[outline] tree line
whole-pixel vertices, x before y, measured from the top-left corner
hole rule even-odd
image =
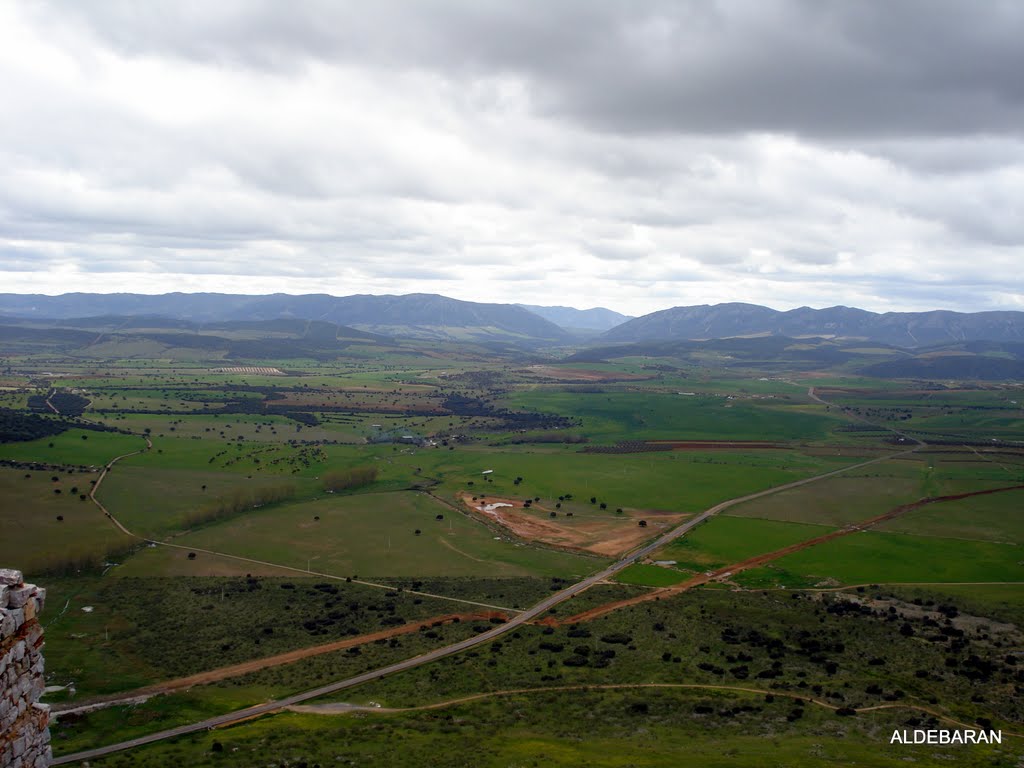
[[[361,466],[347,469],[329,471],[322,476],[324,489],[331,492],[354,489],[368,485],[376,481],[378,474],[377,466]]]
[[[195,526],[224,519],[254,509],[293,498],[296,494],[296,485],[289,483],[282,484],[253,489],[238,489],[229,494],[220,497],[187,515],[184,521],[187,526]]]

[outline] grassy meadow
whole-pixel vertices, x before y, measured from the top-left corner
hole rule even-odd
[[[625,608],[574,627],[557,624],[564,617],[827,533],[921,499],[1024,484],[1024,453],[991,440],[1022,440],[1024,425],[1016,389],[877,381],[830,370],[745,372],[645,356],[591,364],[558,362],[564,351],[523,353],[449,344],[356,345],[335,359],[222,359],[183,349],[120,343],[96,346],[96,360],[37,353],[14,359],[0,404],[20,409],[52,387],[82,391],[90,403],[83,416],[133,434],[71,429],[51,438],[0,444],[0,566],[17,566],[46,588],[47,684],[75,687],[47,694],[53,703],[76,703],[196,672],[478,607],[462,600],[520,609],[606,566],[611,560],[519,538],[460,507],[462,496],[531,501],[530,517],[567,527],[650,517],[649,539],[665,530],[660,521],[682,519],[719,503],[897,451],[891,428],[935,441],[914,453],[730,508],[654,554],[670,566],[637,563],[547,613],[548,625],[525,625],[482,647],[346,692],[336,699],[404,708],[521,689],[545,689],[407,711],[329,717],[291,712],[90,762],[91,766],[204,765],[763,765],[767,744],[777,764],[944,765],[1014,765],[1024,757],[1019,743],[978,750],[897,751],[887,744],[892,728],[933,723],[920,705],[969,723],[984,719],[1012,731],[1024,720],[1016,659],[1024,613],[1024,490],[925,505],[875,528],[816,545],[709,587]],[[205,718],[367,671],[485,631],[492,623],[475,619],[332,653],[55,723],[55,750],[62,754]],[[610,453],[585,450],[644,440],[769,442],[780,446]],[[160,544],[131,543],[86,495],[101,466],[126,453],[104,480],[97,498],[129,529]],[[334,494],[324,490],[325,475],[355,468],[374,470],[374,482]],[[286,486],[288,494],[203,517],[223,500]],[[884,707],[841,716],[811,699],[838,707]],[[277,368],[283,376],[233,371],[249,364]],[[810,400],[810,385],[831,405]],[[652,683],[694,688],[643,688]]]

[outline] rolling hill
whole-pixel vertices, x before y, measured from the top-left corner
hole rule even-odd
[[[393,337],[426,339],[439,341],[516,342],[531,345],[542,343],[563,343],[572,337],[563,328],[517,305],[468,302],[430,294],[412,294],[400,296],[359,295],[336,297],[325,294],[252,296],[208,293],[189,294],[177,293],[159,295],[74,293],[57,296],[0,294],[0,316],[25,319],[42,318],[62,320],[98,316],[153,316],[202,323],[233,321],[264,321],[281,319],[312,320],[336,324]]]
[[[736,337],[705,340],[646,341],[591,347],[574,354],[568,361],[591,363],[641,357],[648,358],[653,368],[664,364],[686,368],[691,366],[769,372],[826,370],[886,379],[1000,381],[1024,379],[1024,342],[998,342],[978,341],[936,345],[920,348],[906,348],[875,342],[868,346],[859,341],[816,338],[795,339],[783,336]]]
[[[602,307],[582,310],[570,307],[558,306],[544,306],[520,304],[520,306],[546,319],[567,330],[590,331],[606,331],[634,318]]]
[[[941,310],[916,313],[875,313],[855,308],[839,306],[819,310],[805,307],[783,312],[757,305],[737,303],[670,308],[639,317],[609,330],[600,337],[601,342],[629,342],[659,340],[692,340],[746,336],[773,335],[795,338],[814,337],[856,339],[908,347],[915,347],[971,340],[1024,341],[1024,312],[1000,311],[972,313],[961,313]]]

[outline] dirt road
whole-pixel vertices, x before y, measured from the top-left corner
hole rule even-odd
[[[295,650],[211,670],[137,689],[130,692],[95,698],[70,705],[53,705],[52,710],[56,716],[82,713],[115,705],[140,703],[151,697],[247,674],[265,669],[293,663],[311,657],[335,652],[420,631],[421,627],[460,621],[489,620],[493,618],[507,620],[508,616],[500,611],[454,614],[432,617],[379,631],[351,637],[325,644]]]
[[[638,596],[606,604],[561,620],[548,619],[543,622],[552,626],[578,623],[591,620],[626,607],[671,596],[714,581],[718,581],[813,546],[866,530],[911,511],[930,504],[959,500],[966,498],[1024,489],[1024,484],[1015,486],[934,497],[928,497],[909,504],[899,506],[887,512],[859,523],[852,524],[840,529],[766,553],[702,574],[697,575],[679,584],[654,590]]]

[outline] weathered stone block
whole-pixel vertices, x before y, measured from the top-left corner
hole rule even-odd
[[[23,583],[23,575],[21,571],[12,569],[0,569],[0,584],[11,586],[21,586]]]
[[[7,611],[9,615],[13,618],[14,625],[14,629],[11,634],[13,634],[18,631],[24,623],[24,610],[21,608],[8,608]]]
[[[36,590],[34,586],[30,585],[25,586],[9,588],[7,596],[8,603],[8,607],[13,608],[22,608],[31,598]]]
[[[12,612],[4,608],[0,608],[0,639],[3,639],[12,635],[13,635],[16,630],[15,620]]]

